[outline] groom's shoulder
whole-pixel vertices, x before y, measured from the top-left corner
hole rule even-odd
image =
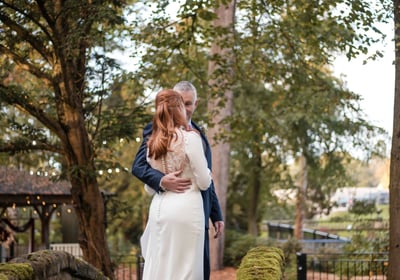
[[[193,121],[191,121],[192,126],[201,132],[203,132],[203,127],[199,124]]]
[[[143,129],[143,135],[146,135],[144,136],[151,134],[152,130],[152,122],[149,122]]]

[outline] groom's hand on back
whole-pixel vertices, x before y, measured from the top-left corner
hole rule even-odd
[[[180,170],[165,175],[161,180],[160,184],[165,190],[180,193],[184,192],[189,189],[191,184],[192,184],[190,179],[184,178],[179,177],[179,176],[182,172],[182,170]]]

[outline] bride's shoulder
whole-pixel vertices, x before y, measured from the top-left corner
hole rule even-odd
[[[198,136],[200,135],[199,132],[193,129],[190,129],[186,130],[186,129],[182,127],[181,129],[180,127],[180,131],[185,135],[198,135]]]

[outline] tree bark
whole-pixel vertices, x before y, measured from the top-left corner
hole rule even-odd
[[[307,162],[305,157],[302,156],[299,161],[299,167],[298,178],[297,182],[298,188],[296,203],[296,213],[294,229],[294,236],[297,240],[301,240],[304,236],[303,231],[304,213],[306,192],[308,181]]]
[[[252,172],[252,176],[251,180],[252,180],[250,191],[250,197],[248,215],[248,233],[254,236],[258,236],[259,231],[258,228],[258,217],[257,212],[258,206],[258,202],[261,189],[261,180],[262,160],[262,156],[260,150],[254,150],[255,154],[253,156],[255,163],[254,168]]]
[[[61,129],[57,134],[62,141],[66,165],[72,188],[71,192],[79,224],[80,232],[79,243],[83,253],[83,258],[100,270],[107,276],[112,279],[114,278],[106,236],[105,221],[105,207],[103,198],[98,185],[94,161],[95,155],[86,125],[84,116],[83,99],[85,88],[86,61],[87,57],[86,53],[89,46],[84,37],[76,37],[71,43],[66,36],[73,27],[63,13],[64,9],[62,1],[56,1],[54,6],[59,16],[54,24],[55,52],[58,61],[54,65],[54,90],[58,119]],[[89,21],[85,29],[92,28]]]
[[[212,154],[213,178],[217,195],[219,200],[224,219],[226,215],[226,205],[227,189],[229,181],[229,162],[230,146],[229,142],[222,140],[223,141],[216,140],[222,135],[230,131],[230,126],[226,123],[222,123],[224,119],[232,114],[233,93],[231,87],[233,69],[228,67],[228,71],[222,73],[224,75],[215,75],[216,71],[221,70],[221,65],[214,60],[210,60],[208,67],[208,72],[210,79],[209,84],[212,91],[212,97],[209,99],[208,106],[212,119],[212,123],[208,133]],[[232,40],[233,36],[234,13],[235,9],[235,1],[230,1],[225,5],[221,3],[216,9],[217,19],[212,23],[216,29],[220,27],[227,28],[231,31],[226,33],[217,40],[214,40],[210,52],[211,57],[219,56],[228,62],[232,62],[232,56],[230,50],[221,46],[220,42],[226,43],[225,39]],[[223,268],[224,235],[217,239],[213,239],[213,232],[211,229],[210,234],[210,260],[211,270],[219,270]]]
[[[400,28],[398,23],[400,22],[400,0],[394,0],[395,45],[395,83],[394,106],[393,128],[391,154],[389,191],[390,195],[390,210],[389,254],[389,265],[388,280],[394,280],[398,278],[400,274],[400,60],[399,62],[400,54]]]
[[[64,103],[65,109],[63,112],[64,118],[63,127],[70,128],[66,131],[67,139],[65,150],[67,151],[66,160],[72,187],[71,191],[79,223],[80,232],[79,243],[82,250],[84,259],[102,271],[107,276],[113,279],[113,274],[110,256],[105,233],[105,208],[104,201],[97,182],[96,176],[96,172],[93,160],[94,156],[85,126],[83,114],[76,110],[70,110],[70,106]]]

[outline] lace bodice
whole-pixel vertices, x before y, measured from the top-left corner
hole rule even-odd
[[[149,161],[153,168],[155,168],[167,174],[173,172],[183,169],[187,165],[189,164],[189,160],[186,156],[185,149],[185,138],[182,130],[177,129],[177,133],[175,138],[171,145],[168,152],[164,158],[157,160],[150,158]]]
[[[207,166],[207,162],[204,154],[202,142],[200,135],[193,131],[187,131],[177,128],[175,138],[171,144],[168,153],[161,159],[147,158],[148,161],[153,168],[157,169],[166,174],[180,170],[183,170],[181,177],[192,179],[192,183],[202,190],[204,190],[208,188],[211,182],[211,178],[210,171]]]

